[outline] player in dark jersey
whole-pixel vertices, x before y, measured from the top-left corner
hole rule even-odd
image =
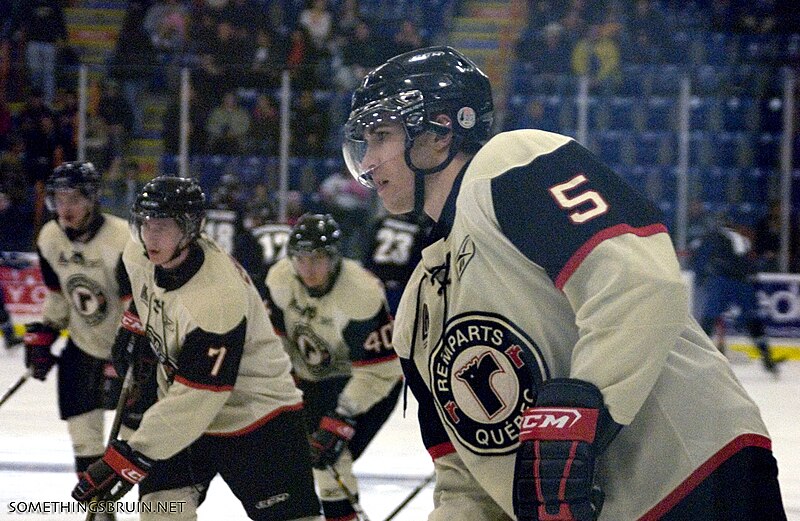
[[[435,463],[436,483],[432,520],[670,520],[785,520],[772,445],[757,406],[737,381],[725,359],[689,313],[688,296],[673,246],[658,211],[580,144],[567,136],[536,130],[517,130],[492,136],[493,103],[489,80],[472,61],[450,47],[429,47],[396,56],[367,74],[353,94],[350,115],[344,130],[343,153],[351,173],[375,190],[390,213],[423,212],[436,222],[399,304],[393,338],[407,382],[418,400],[422,438]]]
[[[92,462],[105,451],[104,424],[104,409],[114,409],[120,385],[110,361],[112,344],[123,310],[130,299],[130,284],[121,259],[123,250],[130,237],[124,220],[100,211],[99,198],[101,175],[90,162],[66,162],[56,167],[46,182],[46,204],[56,217],[43,226],[37,239],[37,251],[43,280],[48,290],[43,307],[42,321],[27,324],[24,339],[26,346],[26,365],[32,369],[34,379],[45,380],[51,368],[57,364],[58,405],[61,419],[65,420],[72,443],[77,474],[81,476]],[[65,327],[69,335],[66,345],[59,355],[52,354],[51,348]]]
[[[396,215],[382,214],[373,222],[365,234],[369,241],[363,260],[363,265],[380,279],[384,284],[390,311],[395,314],[406,283],[420,259],[423,241],[427,231],[426,220],[421,223],[413,213]]]
[[[765,328],[761,310],[758,305],[753,278],[757,272],[751,240],[744,231],[731,220],[726,219],[707,233],[701,240],[692,257],[692,264],[697,284],[697,314],[700,323],[706,333],[712,336],[716,324],[731,306],[736,306],[739,311],[738,321],[743,324],[760,354],[765,368],[772,373],[778,373],[778,364],[773,356]]]
[[[391,344],[392,324],[381,282],[351,259],[342,258],[339,249],[342,230],[330,215],[304,214],[290,232],[288,255],[270,269],[267,280],[272,321],[291,357],[295,376],[304,396],[307,427],[311,435],[312,460],[326,519],[341,521],[356,519],[356,514],[340,487],[326,468],[333,464],[352,493],[357,493],[357,483],[352,472],[352,464],[362,453],[394,409],[401,387],[401,369]]]
[[[266,291],[263,283],[268,268],[262,244],[258,237],[247,228],[244,223],[245,215],[242,190],[240,183],[234,174],[225,174],[213,193],[210,207],[207,211],[204,226],[204,232],[220,246],[226,252],[234,257],[247,272],[260,294],[264,297]]]
[[[126,320],[137,321],[158,361],[159,399],[145,413],[137,430],[125,441],[113,440],[102,458],[91,464],[73,491],[75,500],[117,499],[138,483],[141,500],[152,505],[152,512],[141,512],[141,520],[172,518],[193,519],[212,479],[219,473],[233,491],[252,520],[319,520],[320,504],[315,492],[302,415],[302,395],[292,381],[290,361],[272,327],[260,296],[244,270],[214,242],[201,234],[206,199],[195,179],[161,176],[146,184],[136,199],[130,218],[131,232],[136,240],[128,243],[122,257],[131,282],[134,303]],[[166,513],[156,511],[156,501],[181,501],[181,512]]]

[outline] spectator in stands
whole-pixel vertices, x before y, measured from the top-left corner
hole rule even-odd
[[[17,117],[17,122],[19,131],[24,134],[38,127],[40,119],[45,116],[52,116],[52,110],[45,104],[42,90],[37,87],[32,87],[29,90],[22,109]]]
[[[564,30],[561,24],[554,22],[544,27],[541,33],[531,36],[532,40],[520,40],[516,47],[516,53],[519,60],[530,63],[534,74],[553,76],[566,74],[570,69],[570,62],[572,49],[564,38]]]
[[[256,101],[251,111],[251,121],[250,130],[248,136],[248,152],[252,154],[270,156],[277,156],[280,136],[280,115],[276,101],[268,94],[263,92],[257,96]]]
[[[606,92],[611,92],[615,91],[621,79],[621,67],[620,48],[617,39],[618,24],[599,24],[590,26],[588,31],[584,37],[578,40],[572,52],[572,70],[574,74],[589,77],[590,87]]]
[[[338,89],[345,91],[351,91],[365,75],[367,71],[383,63],[385,46],[379,38],[373,35],[370,25],[365,20],[360,20],[357,25],[352,35],[346,42],[341,50],[340,63],[335,69],[335,82]]]
[[[315,99],[313,90],[305,89],[300,92],[297,104],[293,111],[292,118],[292,155],[296,157],[321,157],[325,155],[325,148],[328,138],[330,123],[327,111],[322,109]]]
[[[332,38],[333,40],[333,47],[338,51],[342,47],[349,37],[354,31],[357,25],[360,20],[359,15],[359,7],[358,0],[343,0],[339,5],[338,9],[334,18],[334,26]]]
[[[109,139],[108,146],[109,168],[111,172],[119,173],[122,159],[128,139],[133,128],[134,117],[132,108],[123,96],[118,83],[113,80],[103,81],[97,116],[105,123]]]
[[[213,46],[216,36],[216,31],[217,21],[214,14],[205,3],[193,3],[189,17],[188,32],[188,45],[190,52],[197,54],[202,54],[208,52]]]
[[[327,53],[328,51],[333,25],[332,15],[329,9],[327,0],[310,0],[308,8],[304,9],[300,14],[298,23],[308,31],[311,41],[319,53]]]
[[[423,47],[427,46],[427,42],[425,42],[416,25],[410,20],[406,19],[401,22],[400,27],[393,37],[394,50],[393,54],[397,55]]]
[[[63,12],[59,0],[27,0],[19,3],[17,17],[12,24],[12,31],[16,38],[26,40],[26,62],[32,85],[42,90],[45,103],[50,104],[55,96],[56,81],[55,76],[56,56],[59,47],[65,45],[67,34]]]
[[[147,10],[143,23],[144,29],[149,36],[153,45],[156,50],[171,53],[178,52],[182,50],[186,41],[188,20],[188,12],[183,4],[177,0],[156,0]]]
[[[29,181],[26,176],[23,159],[25,155],[25,143],[20,136],[12,134],[9,138],[8,148],[0,154],[0,231],[0,251],[28,251],[32,249],[33,233],[33,225],[32,202],[29,198]]]
[[[263,7],[253,0],[229,0],[225,6],[221,9],[219,17],[220,21],[225,21],[234,26],[243,29],[251,38],[259,30],[268,27],[269,21]]]
[[[670,39],[664,36],[669,34],[666,19],[653,0],[637,0],[633,10],[625,23],[625,38],[628,43],[625,50],[630,54],[631,61],[635,63],[662,63],[667,56],[672,52],[667,43]]]
[[[264,90],[277,88],[280,84],[283,65],[283,57],[278,46],[275,44],[273,36],[269,30],[262,28],[256,33],[255,44],[250,62],[249,78],[248,82],[250,86],[259,90]]]
[[[289,71],[292,85],[297,88],[313,89],[318,87],[317,67],[320,57],[310,37],[308,31],[303,27],[299,26],[294,29],[290,33],[285,65]]]
[[[250,124],[250,117],[247,111],[239,105],[235,91],[229,91],[224,94],[221,104],[214,108],[211,112],[206,123],[206,129],[208,136],[208,150],[210,154],[235,155],[241,153]]]
[[[235,26],[228,21],[221,21],[217,26],[217,37],[211,50],[211,56],[214,67],[219,69],[221,83],[211,87],[218,92],[226,92],[239,86],[242,78],[250,65],[250,56],[247,52],[243,52],[242,43],[237,36]]]
[[[0,89],[0,151],[6,149],[12,129],[12,114],[6,99],[6,95],[4,91]]]
[[[109,69],[110,77],[120,82],[124,97],[132,112],[133,118],[132,131],[134,135],[142,135],[144,130],[144,113],[142,103],[142,94],[147,90],[150,80],[153,76],[156,57],[152,42],[144,27],[145,10],[141,3],[133,2],[129,6],[126,12]]]

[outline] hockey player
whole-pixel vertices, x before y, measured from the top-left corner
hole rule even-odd
[[[364,267],[376,275],[384,284],[390,311],[395,315],[400,298],[410,276],[420,259],[423,242],[427,229],[426,222],[420,223],[415,214],[411,213],[396,215],[382,213],[372,224],[366,232],[369,242],[363,263]]]
[[[692,257],[692,263],[697,282],[697,303],[699,322],[707,334],[712,335],[716,323],[731,306],[737,306],[741,312],[739,318],[744,325],[761,355],[764,366],[770,373],[777,373],[778,365],[772,354],[768,339],[765,331],[763,317],[758,305],[753,278],[756,273],[754,254],[752,250],[752,241],[733,220],[726,218],[703,237]]]
[[[242,193],[241,185],[234,174],[224,174],[212,196],[211,208],[207,210],[204,231],[213,240],[225,251],[234,257],[239,264],[245,269],[263,298],[265,294],[264,280],[268,269],[262,245],[256,236],[244,226],[244,206],[241,201]]]
[[[144,185],[131,211],[130,223],[133,236],[122,256],[133,287],[134,311],[160,364],[158,368],[159,400],[146,411],[138,428],[127,441],[113,440],[103,457],[90,466],[71,494],[81,502],[92,498],[117,499],[138,483],[141,499],[153,505],[153,512],[141,512],[141,520],[164,519],[165,513],[156,513],[155,502],[168,500],[185,502],[171,518],[196,519],[196,508],[204,500],[211,479],[219,473],[239,499],[250,518],[260,520],[319,520],[320,507],[314,486],[302,417],[302,395],[292,382],[290,360],[272,330],[266,310],[248,275],[217,244],[201,235],[206,197],[194,179],[162,176]]]
[[[357,484],[352,472],[352,465],[388,418],[396,404],[401,387],[401,370],[391,343],[392,323],[380,281],[352,260],[342,258],[339,249],[342,230],[330,215],[304,214],[290,232],[287,257],[275,264],[268,273],[267,284],[272,321],[291,357],[297,382],[304,395],[307,427],[311,435],[311,454],[326,519],[341,521],[357,519],[352,506],[327,467],[333,465],[350,491],[357,494]]]
[[[366,75],[354,94],[342,149],[351,172],[376,190],[385,207],[393,213],[423,211],[437,222],[400,302],[393,339],[408,383],[417,398],[423,439],[434,461],[437,477],[431,520],[604,520],[785,520],[770,439],[756,404],[746,395],[724,358],[689,314],[687,293],[671,241],[657,211],[572,138],[537,130],[518,130],[491,137],[493,109],[490,82],[474,63],[450,47],[433,47],[396,56]]]
[[[56,217],[44,225],[38,237],[37,248],[43,280],[48,289],[44,303],[42,322],[27,324],[24,339],[26,346],[26,365],[33,367],[33,378],[44,380],[52,367],[58,362],[58,404],[61,418],[66,421],[73,448],[76,470],[80,476],[105,450],[103,410],[115,406],[119,386],[114,384],[115,374],[110,363],[112,343],[130,294],[129,281],[121,259],[123,250],[130,237],[125,220],[100,212],[98,200],[101,177],[93,165],[87,162],[66,162],[57,167],[46,181],[46,204]],[[51,347],[58,338],[62,328],[68,328],[69,338],[58,358],[51,352]]]

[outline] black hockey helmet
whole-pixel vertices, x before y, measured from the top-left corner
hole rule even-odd
[[[130,212],[130,226],[134,238],[141,241],[141,225],[146,219],[161,218],[173,218],[183,231],[184,235],[183,247],[196,239],[202,231],[205,214],[206,197],[196,179],[171,176],[159,176],[148,182],[139,193]]]
[[[303,253],[308,253],[318,250],[323,250],[333,259],[339,259],[339,249],[338,245],[342,234],[338,224],[330,214],[318,214],[306,213],[301,216],[290,232],[288,244],[288,253],[290,257]]]
[[[54,196],[57,191],[66,190],[77,190],[84,196],[94,202],[98,202],[98,196],[100,188],[101,176],[92,163],[84,161],[73,161],[69,162],[65,162],[56,167],[47,179],[45,184],[46,192],[46,203],[49,210],[55,211],[55,203]]]
[[[456,148],[474,152],[491,137],[493,118],[493,103],[490,83],[486,75],[466,56],[449,46],[439,46],[419,49],[393,57],[366,75],[352,97],[350,114],[344,129],[343,155],[352,174],[364,184],[373,188],[370,174],[361,163],[366,153],[365,132],[372,127],[390,120],[402,122],[407,134],[406,148],[410,149],[413,139],[427,131],[444,134],[452,130],[455,137]],[[451,129],[435,122],[435,117],[444,113],[453,121]],[[412,164],[412,170],[419,171]]]

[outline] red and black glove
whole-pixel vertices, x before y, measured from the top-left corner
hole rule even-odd
[[[115,501],[122,497],[147,476],[153,464],[153,460],[132,449],[125,441],[117,440],[112,440],[102,458],[91,464],[81,476],[79,481],[72,492],[72,496],[75,500],[83,502],[91,500],[95,498],[99,500]]]
[[[554,379],[544,383],[537,396],[536,405],[524,411],[520,429],[520,444],[516,457],[513,496],[514,511],[518,521],[594,521],[599,515],[604,498],[602,491],[594,482],[595,461],[623,426],[614,422],[605,406],[600,390],[591,383],[575,379]]]
[[[311,436],[310,442],[311,446],[311,461],[313,466],[318,469],[324,469],[337,461],[347,444],[354,436],[356,423],[353,419],[334,413],[322,418],[318,428]]]
[[[32,376],[37,379],[44,381],[51,368],[57,362],[57,358],[50,351],[52,345],[58,338],[60,333],[59,330],[48,325],[38,322],[26,324],[26,331],[24,335],[24,341],[26,350],[25,359],[25,365],[33,369]]]

